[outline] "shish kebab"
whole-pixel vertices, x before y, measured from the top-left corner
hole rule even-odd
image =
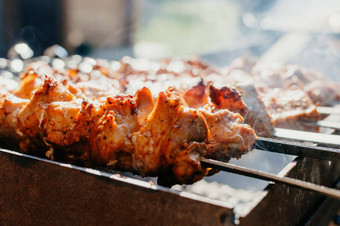
[[[225,71],[221,71],[208,65],[197,59],[190,59],[185,61],[175,60],[164,63],[163,68],[157,71],[154,69],[143,70],[139,68],[140,61],[130,58],[126,58],[120,61],[121,69],[118,73],[120,78],[127,82],[123,89],[127,92],[133,92],[142,85],[150,88],[153,93],[157,93],[160,90],[170,86],[174,86],[181,91],[183,98],[190,107],[200,107],[209,102],[209,97],[213,100],[218,107],[228,107],[228,101],[231,108],[245,117],[245,122],[251,125],[259,136],[273,137],[274,133],[274,127],[304,130],[318,132],[319,126],[340,129],[339,124],[322,121],[318,121],[319,115],[317,109],[318,103],[328,104],[340,98],[340,96],[335,85],[325,79],[320,79],[311,82],[314,89],[316,82],[321,80],[319,89],[315,90],[311,88],[304,90],[303,81],[308,81],[319,78],[314,73],[292,66],[288,68],[281,68],[279,72],[252,72],[255,75],[250,75],[253,65],[250,62],[239,65],[238,60],[230,65]],[[233,98],[240,98],[242,93],[242,101]],[[232,86],[236,87],[236,89],[229,88]],[[157,66],[163,65],[160,62]]]
[[[134,172],[146,176],[159,176],[160,180],[179,183],[192,183],[200,179],[208,173],[210,169],[202,168],[199,159],[201,155],[211,158],[227,160],[231,157],[237,157],[251,149],[257,137],[249,125],[243,124],[241,116],[228,110],[215,110],[208,107],[198,110],[184,106],[177,92],[170,88],[160,93],[155,102],[148,88],[139,89],[133,96],[127,95],[120,95],[101,99],[85,100],[74,95],[54,76],[45,76],[44,82],[33,93],[30,99],[18,98],[19,90],[16,95],[6,92],[1,93],[0,110],[0,136],[5,143],[12,139],[14,144],[19,144],[19,150],[41,156],[45,155],[52,159],[64,160],[73,162],[80,161],[89,166],[104,166],[108,168]],[[24,88],[19,91],[25,92]]]
[[[255,88],[252,84],[244,86],[244,84],[234,82],[238,80],[260,81],[263,85],[265,80],[271,87],[276,87],[282,83],[286,86],[297,83],[301,86],[301,83],[305,81],[311,81],[316,78],[320,80],[320,75],[294,67],[280,69],[280,73],[276,72],[264,72],[259,73],[254,70],[255,61],[250,58],[237,59],[223,72],[204,63],[197,58],[191,58],[184,60],[164,60],[160,62],[153,62],[142,60],[138,60],[125,57],[119,62],[114,62],[110,64],[106,61],[95,60],[88,58],[77,67],[70,67],[69,71],[73,76],[73,82],[76,83],[76,87],[88,96],[97,97],[108,95],[116,95],[123,92],[132,94],[139,88],[146,86],[156,95],[160,90],[164,90],[171,85],[179,89],[188,93],[187,97],[193,94],[193,100],[202,98],[196,94],[203,96],[203,101],[207,99],[208,92],[202,93],[202,89],[197,91],[194,84],[201,83],[204,78],[204,83],[215,82],[212,84],[236,84],[243,95],[243,100],[251,109],[247,112],[247,116],[245,122],[252,125],[258,135],[263,136],[274,136],[273,124],[279,127],[308,130],[312,127],[315,132],[319,126],[336,127],[338,125],[323,121],[316,121],[318,117],[316,106],[312,104],[306,93],[294,88],[286,91],[274,89],[276,92],[271,92],[263,97],[259,94],[259,90],[263,90],[263,87]],[[335,89],[324,78],[321,87],[316,91],[312,89],[308,90],[307,94],[314,99],[326,103],[340,98]],[[106,76],[96,76],[93,72],[91,76],[86,76],[92,68],[94,72],[98,72]],[[35,86],[29,87],[28,92],[42,82],[40,80]],[[250,78],[249,72],[251,72],[258,79]],[[277,100],[277,96],[288,97],[288,101],[283,98]],[[278,83],[276,77],[278,77],[285,81]],[[95,81],[87,84],[87,80]],[[332,139],[328,139],[328,143],[332,143]],[[300,122],[306,118],[306,122],[302,123]],[[293,98],[297,94],[297,100]],[[194,89],[192,93],[189,89]],[[305,137],[300,137],[302,141]],[[30,80],[30,77],[24,80]],[[325,136],[321,136],[327,138],[332,138]]]
[[[15,130],[16,136],[23,136],[23,141],[20,142],[20,145],[23,150],[46,145],[47,147],[51,144],[51,140],[56,139],[54,145],[54,150],[52,147],[49,151],[45,152],[52,157],[54,151],[61,147],[64,149],[64,154],[69,155],[68,158],[73,158],[77,155],[81,155],[81,157],[86,159],[87,157],[82,155],[83,153],[76,153],[79,151],[79,147],[84,148],[80,141],[83,135],[89,132],[89,130],[81,131],[82,127],[84,123],[88,125],[90,121],[86,121],[89,113],[95,104],[100,103],[100,98],[98,98],[89,109],[86,102],[73,100],[71,90],[79,95],[78,90],[68,84],[64,81],[67,89],[61,88],[63,86],[52,78],[45,76],[45,79],[43,83],[34,93],[30,101],[30,102],[24,99],[20,100],[20,98],[14,96],[9,99],[10,93],[2,93],[2,104],[1,109],[3,110],[2,121],[3,119],[2,125],[8,126],[2,129],[3,137],[14,135],[13,129],[18,130],[14,128],[9,128],[17,123],[26,125],[20,132],[16,131]],[[243,152],[249,151],[256,138],[256,136],[252,130],[244,124],[239,124],[239,119],[242,120],[242,117],[233,114],[226,109],[222,109],[214,108],[217,106],[208,106],[203,110],[199,111],[203,116],[207,124],[205,127],[213,128],[216,122],[218,129],[212,129],[208,130],[213,136],[207,139],[208,141],[204,144],[202,149],[202,144],[195,143],[190,147],[182,147],[183,149],[174,157],[178,158],[179,163],[176,165],[176,161],[170,163],[173,171],[171,177],[175,177],[176,182],[185,183],[191,182],[196,180],[207,174],[207,171],[203,172],[200,166],[196,161],[194,165],[193,157],[199,160],[198,155],[200,149],[206,151],[205,156],[219,159],[222,158],[228,159],[232,156],[238,156]],[[69,112],[70,109],[75,113],[78,111],[79,114],[73,114],[78,119],[84,119],[85,121],[74,123],[72,125],[72,112],[70,118],[66,118],[68,120],[67,128],[63,128],[63,126],[58,125],[58,116],[50,121],[51,116],[47,116],[47,126],[43,132],[39,131],[34,131],[38,128],[41,129],[41,125],[46,123],[45,115],[57,113],[65,106]],[[116,159],[107,163],[107,166],[119,165],[118,168],[132,171],[137,170],[135,165],[132,170],[130,169],[131,160],[128,151],[120,150],[119,152],[120,164]],[[36,77],[25,81],[21,84],[21,89],[17,89],[14,93],[16,96],[27,95],[30,97],[30,92],[26,89],[22,89],[24,87],[34,88],[35,84],[40,82],[35,81],[38,76],[34,72],[29,70],[27,75],[22,76],[25,78]],[[158,170],[166,172],[166,169],[158,169],[159,165],[149,167],[151,162],[154,160],[158,164],[161,160],[151,157],[149,162],[137,166],[138,170],[141,170],[142,175],[153,175]],[[147,89],[143,89],[136,93],[134,97],[138,108],[138,101],[141,105],[140,106],[148,105],[146,102],[150,104],[152,99],[150,93]],[[151,113],[156,111],[157,107],[163,100],[167,103],[167,99],[162,99],[161,96],[166,96],[171,99],[174,95],[177,100],[176,94],[172,94],[173,90],[170,89],[158,97],[156,106],[152,111],[150,106],[149,111],[150,115],[146,118],[149,120]],[[230,133],[227,141],[222,139],[226,138],[220,135],[221,129],[229,129],[231,128],[236,128],[238,137],[230,138]],[[91,145],[91,152],[98,155],[97,161],[102,161],[102,147],[97,148],[98,151],[94,150],[97,144]],[[202,135],[201,138],[195,133],[188,135],[187,139],[197,139],[198,142],[208,137]],[[222,115],[226,115],[227,119],[225,122],[219,123]],[[180,98],[176,102],[175,112],[178,113],[177,105],[181,105]],[[220,113],[223,112],[223,114],[218,114],[218,119],[211,117],[212,113]],[[82,106],[79,112],[79,106],[75,108],[69,108],[70,107],[81,103]],[[62,106],[61,102],[71,102],[71,105]],[[144,113],[141,114],[140,118],[145,119],[148,114]],[[18,110],[21,104],[27,111]],[[189,140],[184,139],[178,143],[185,143]],[[100,107],[101,111],[106,111],[102,104]],[[30,137],[30,141],[25,140],[25,135]],[[109,98],[107,98],[105,103],[111,104]],[[51,102],[56,102],[55,106],[50,107]],[[135,158],[137,153],[134,153],[133,160],[139,162]],[[65,113],[61,111],[64,115],[60,120],[65,120]],[[158,125],[154,121],[148,125]],[[114,98],[124,99],[123,95]],[[105,128],[99,128],[100,132],[104,131]],[[110,121],[109,117],[107,117],[103,120]],[[18,113],[18,118],[12,116]],[[41,137],[45,144],[39,141]],[[168,153],[170,158],[173,157],[171,153]],[[232,122],[232,126],[225,124]],[[131,95],[128,103],[131,104]],[[118,106],[124,105],[121,101]],[[37,113],[40,117],[33,116]],[[140,109],[137,109],[136,111],[137,115]],[[151,130],[156,126],[150,126]],[[67,135],[71,130],[71,135],[67,136]],[[67,139],[63,141],[59,141],[63,138]],[[75,140],[75,144],[69,140]],[[103,140],[107,139],[104,134]],[[196,115],[194,118],[201,118]],[[68,149],[73,150],[68,153]],[[140,154],[145,156],[145,152]],[[159,107],[159,109],[163,109],[163,107]],[[243,131],[240,134],[240,129]],[[72,139],[68,136],[74,137]],[[105,153],[105,144],[104,146],[104,151]],[[57,124],[55,120],[57,118]],[[224,128],[221,128],[221,124]],[[170,161],[167,158],[166,161]],[[163,119],[159,120],[162,122]],[[192,175],[194,172],[195,176]],[[148,156],[147,152],[146,156]]]
[[[129,93],[143,86],[149,87],[156,95],[160,90],[164,90],[170,85],[181,84],[180,90],[185,90],[182,93],[182,99],[191,107],[197,107],[205,105],[208,101],[213,102],[214,108],[225,108],[239,113],[244,116],[245,122],[251,125],[259,136],[271,137],[278,135],[285,137],[285,131],[281,129],[275,131],[272,121],[273,115],[269,116],[268,111],[263,100],[259,96],[257,89],[252,85],[246,84],[242,84],[237,87],[243,93],[242,99],[238,91],[227,86],[217,89],[213,85],[208,86],[203,84],[202,78],[209,82],[216,80],[214,84],[230,82],[236,76],[221,76],[217,69],[205,64],[197,58],[186,60],[164,61],[151,66],[149,61],[145,61],[136,60],[129,58],[123,58],[120,63],[116,62],[112,65],[108,65],[106,61],[89,61],[84,65],[93,67],[91,75],[83,71],[81,63],[77,68],[68,69],[69,81],[62,74],[59,70],[53,69],[42,63],[36,63],[27,69],[20,84],[20,88],[15,91],[17,96],[25,98],[29,98],[31,92],[39,86],[42,82],[43,73],[55,73],[59,78],[63,80],[71,92],[80,97],[84,96],[92,98],[100,98],[110,95],[112,96],[124,91]],[[286,93],[289,96],[298,96],[296,109],[294,113],[286,115],[285,109],[282,110],[284,127],[295,127],[302,124],[302,129],[310,128],[317,129],[314,125],[307,127],[298,121],[305,118],[314,122],[318,116],[315,107],[304,93],[298,90],[293,90]],[[243,59],[239,59],[229,66],[229,71],[249,71],[254,64]],[[336,137],[329,135],[319,134],[311,137],[317,137],[316,141],[324,140],[328,143],[333,143],[338,146]],[[279,108],[283,105],[288,105],[288,109],[294,107],[294,99],[287,102],[271,108],[272,109]],[[33,75],[26,75],[34,71]],[[276,101],[276,105],[283,101]],[[279,116],[277,121],[280,122],[280,111]],[[277,93],[273,92],[275,98]],[[198,81],[198,85],[193,84]],[[301,140],[306,139],[303,136]]]
[[[165,90],[170,86],[176,87],[180,92],[184,101],[190,107],[201,107],[209,101],[209,97],[214,98],[215,105],[219,108],[226,108],[230,101],[229,110],[239,112],[245,119],[245,123],[249,124],[254,128],[257,135],[271,137],[283,134],[273,130],[276,126],[283,128],[318,131],[318,125],[329,126],[330,122],[318,121],[318,113],[315,106],[305,92],[296,88],[285,90],[277,88],[263,96],[259,92],[264,89],[262,84],[259,89],[252,84],[237,83],[235,77],[239,80],[252,80],[246,72],[251,71],[254,66],[254,62],[248,62],[246,58],[237,60],[228,67],[227,72],[222,72],[208,65],[196,58],[191,58],[184,60],[164,60],[160,62],[154,62],[133,59],[125,57],[119,62],[115,62],[109,65],[107,61],[96,61],[92,59],[82,63],[77,67],[68,69],[72,82],[67,85],[79,96],[84,95],[88,98],[100,98],[109,95],[116,95],[120,93],[128,93],[132,94],[140,88],[148,87],[155,96],[159,91]],[[20,85],[27,93],[17,93],[22,97],[24,97],[42,83],[42,79],[26,75]],[[301,72],[293,66],[293,70],[284,70],[291,71],[284,76],[295,82],[297,76],[302,80],[309,80],[304,77],[317,77],[309,72]],[[334,90],[326,87],[323,95],[316,100],[325,102],[325,92],[333,93],[328,97],[338,98]],[[239,91],[232,89],[227,86],[220,88],[209,87],[209,83],[217,84],[235,84]],[[42,72],[45,70],[51,71],[52,69],[37,63],[32,69]],[[332,136],[320,135],[320,139],[327,138],[326,142],[331,144],[334,140],[334,145],[338,145]],[[277,77],[277,73],[273,75],[264,77]],[[240,98],[239,90],[242,94],[242,101]],[[90,70],[83,68],[93,69],[90,76]],[[291,81],[285,83],[291,85]],[[331,124],[333,128],[337,124]],[[269,84],[274,83],[269,80]]]
[[[273,181],[283,183],[294,186],[303,188],[309,190],[320,192],[320,193],[331,197],[340,199],[340,192],[336,190],[301,181],[293,179],[287,178],[282,178],[274,175],[258,172],[248,169],[238,169],[241,168],[236,166],[230,165],[225,164],[227,163],[218,162],[218,161],[214,162],[211,160],[203,158],[199,158],[200,162],[205,166],[209,166],[209,167],[213,166],[218,169],[221,169],[233,172],[236,172],[240,174],[251,176],[261,179],[264,179]],[[34,96],[40,98],[41,96],[45,96],[47,98],[56,98],[60,100],[60,99],[67,98],[68,94],[67,92],[63,92],[62,88],[57,86],[59,86],[59,84],[53,83],[49,83],[52,81],[49,79],[47,79],[46,82],[42,88],[43,89],[38,89]],[[19,101],[15,101],[15,98],[11,104],[11,98],[10,100],[7,96],[7,99],[2,101],[7,102],[7,103],[1,106],[5,107],[1,109],[5,110],[5,120],[8,112],[10,114],[14,114],[15,110],[11,107],[15,107],[16,104],[20,104]],[[190,177],[190,182],[192,182],[192,174],[191,176],[192,170],[190,173],[190,168],[188,164],[189,163],[193,164],[194,163],[194,159],[189,159],[192,161],[187,162],[187,164],[182,165],[185,169],[175,171],[176,167],[173,169],[175,174],[176,174],[178,180],[178,176],[181,175],[183,176],[183,170],[184,170],[186,178]],[[121,165],[118,167],[125,167],[124,171],[125,170],[132,170],[128,168],[131,163],[128,157],[130,156],[126,155],[125,154],[125,159],[119,159],[120,163],[117,162],[115,163]],[[186,151],[181,150],[183,151],[182,152],[177,154],[176,159],[179,155],[180,160],[183,161],[188,160],[186,155],[187,155]],[[202,171],[194,171],[195,176],[196,176],[195,180],[199,179],[202,175]],[[26,105],[28,109],[31,109],[32,105],[35,106],[34,101],[35,98],[32,98],[33,101],[31,103]],[[81,120],[84,116],[83,112],[79,112],[78,117],[77,118]],[[69,137],[66,134],[66,133],[70,131],[64,128],[63,132],[63,134],[67,136],[65,138]],[[77,148],[75,151],[76,146],[72,145],[71,144],[72,149],[71,152],[77,151]],[[138,93],[136,98],[140,98],[142,99],[143,94]],[[72,132],[73,136],[77,136],[80,134],[73,131]],[[63,147],[65,152],[67,152],[68,145],[67,145]],[[189,156],[189,158],[192,158],[195,152],[192,152]],[[11,133],[10,128],[7,127],[7,133]],[[182,184],[182,182],[188,182],[188,180],[184,181],[182,180],[184,179],[183,177],[180,179]],[[53,139],[47,135],[45,139]],[[148,175],[151,172],[142,171]],[[30,131],[35,128],[34,127],[30,127]],[[54,131],[56,132],[60,132],[63,130],[59,128],[60,131]],[[57,106],[60,107],[61,103],[58,103]],[[141,93],[146,91],[145,89],[140,91],[142,92]],[[75,127],[77,130],[82,128],[77,127]],[[25,110],[23,113],[18,113],[25,115]],[[162,102],[159,98],[158,102]],[[45,102],[44,101],[38,103],[40,103],[41,104]],[[14,112],[10,112],[10,110],[14,110]],[[72,118],[72,114],[68,117]],[[55,94],[60,94],[56,97]],[[22,118],[19,115],[18,119]],[[33,116],[33,122],[35,117],[36,116]],[[209,157],[209,154],[204,156]],[[36,107],[37,112],[39,111],[39,107],[38,110]],[[80,146],[82,145],[80,144],[76,144]],[[224,150],[227,147],[223,147]],[[185,149],[188,151],[191,149]],[[49,114],[48,111],[45,113]],[[81,122],[77,125],[82,124]],[[153,172],[151,174],[155,173],[157,172]],[[45,84],[49,84],[50,85],[45,85]],[[16,120],[14,119],[12,118],[12,120]],[[89,122],[87,121],[85,120],[85,122]],[[53,132],[49,133],[53,134]],[[71,154],[73,153],[69,153],[67,154]],[[180,154],[184,153],[184,155]],[[50,106],[46,107],[49,108]],[[138,99],[137,102],[139,102]],[[84,105],[84,103],[81,104]],[[106,135],[109,136],[109,134]],[[120,102],[119,105],[121,104]],[[85,107],[84,110],[86,109]]]

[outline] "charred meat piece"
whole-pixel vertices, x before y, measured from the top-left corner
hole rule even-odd
[[[186,90],[182,93],[182,97],[185,101],[188,106],[193,108],[197,108],[202,107],[207,104],[209,103],[209,90],[208,90],[206,85],[205,85],[202,80],[198,85],[194,86],[191,88]]]
[[[27,67],[20,75],[20,81],[19,86],[14,92],[15,95],[21,98],[26,99],[30,99],[34,91],[40,87],[42,83],[43,85],[45,75],[50,75],[51,77],[54,73],[53,70],[48,64],[41,62],[36,62],[27,66]]]
[[[242,115],[245,115],[247,108],[245,104],[241,98],[241,95],[237,89],[226,86],[225,86],[219,89],[215,88],[212,84],[209,87],[209,96],[211,100],[212,103],[216,109],[227,109],[234,112],[238,113]]]
[[[340,86],[337,87],[337,85],[333,83],[326,81],[313,81],[304,87],[304,89],[307,93],[308,95],[311,99],[313,103],[325,106],[334,104],[332,103],[340,100]]]
[[[97,119],[91,129],[89,137],[90,145],[88,152],[89,159],[93,164],[105,165],[111,168],[131,171],[135,171],[132,160],[134,149],[132,141],[132,134],[138,131],[145,123],[146,119],[152,110],[153,110],[154,104],[151,93],[148,89],[144,88],[136,92],[135,96],[124,96],[108,97],[104,104],[101,105],[95,114]]]
[[[210,93],[209,94],[213,108],[218,109],[227,109],[233,112],[238,113],[242,115],[244,119],[244,123],[249,124],[253,128],[257,135],[268,137],[272,137],[274,132],[274,128],[269,115],[266,108],[259,95],[255,87],[250,84],[245,83],[241,84],[238,84],[237,89],[226,86],[219,89],[215,88],[212,84],[209,88]]]
[[[257,138],[253,130],[250,126],[246,124],[242,124],[243,120],[242,116],[236,113],[234,113],[226,109],[212,109],[206,106],[206,109],[201,109],[199,110],[203,115],[206,119],[210,134],[206,142],[207,144],[206,157],[216,159],[224,160],[228,160],[232,157],[236,157],[239,158],[242,154],[246,153],[251,150],[254,143]]]
[[[263,68],[253,71],[253,74],[257,83],[261,83],[264,88],[280,88],[285,89],[298,88],[305,91],[309,97],[310,97],[314,104],[328,105],[336,101],[340,100],[340,93],[338,88],[335,83],[331,81],[321,74],[310,70],[293,65],[284,66],[271,68]]]
[[[273,124],[277,127],[295,129],[300,130],[319,131],[319,127],[311,126],[307,125],[300,122],[307,121],[318,121],[318,113],[315,106],[305,92],[299,89],[287,89],[285,90],[279,89],[266,90],[266,94],[261,97],[272,119]]]
[[[0,139],[4,143],[8,143],[9,146],[16,149],[19,148],[18,141],[23,141],[23,136],[18,132],[18,128],[19,122],[17,117],[20,111],[29,101],[24,99],[16,97],[12,94],[5,92],[0,91]]]
[[[87,102],[77,98],[73,95],[61,84],[52,77],[46,76],[44,83],[33,94],[31,99],[20,111],[18,115],[18,128],[26,139],[21,145],[22,149],[27,149],[27,151],[36,145],[38,153],[38,155],[45,155],[45,151],[48,156],[53,159],[55,153],[52,151],[58,149],[58,147],[65,147],[70,146],[69,149],[62,150],[62,155],[69,155],[70,158],[74,154],[81,155],[82,149],[86,146],[86,142],[88,135],[89,125],[90,123],[85,120],[91,121],[87,115],[90,115],[93,108],[93,104],[88,104]],[[70,147],[81,142],[85,143],[83,145]],[[51,150],[47,153],[46,151]]]
[[[166,174],[170,167],[173,169],[173,175],[179,183],[191,183],[207,174],[201,167],[198,156],[203,155],[204,146],[203,142],[208,135],[208,130],[203,116],[199,111],[183,106],[177,93],[171,89],[160,93],[154,109],[148,117],[146,123],[139,131],[134,133],[132,138],[134,149],[133,159],[137,170],[143,175],[149,175]]]
[[[71,93],[66,90],[64,86],[63,86],[52,77],[46,76],[45,80],[42,86],[35,91],[30,101],[20,112],[18,116],[19,122],[19,127],[21,131],[29,136],[34,136],[41,132],[40,127],[45,119],[45,110],[51,103],[56,102],[67,102],[75,100],[75,97]],[[67,124],[71,121],[61,122]]]

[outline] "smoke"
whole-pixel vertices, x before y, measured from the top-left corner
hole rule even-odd
[[[289,62],[295,64],[311,69],[318,71],[324,74],[328,78],[340,83],[340,67],[339,63],[340,59],[340,44],[339,35],[326,32],[322,32],[324,33],[312,34],[311,40],[305,49],[297,56]]]

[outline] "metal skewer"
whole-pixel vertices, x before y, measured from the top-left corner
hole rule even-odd
[[[332,122],[323,120],[319,121],[318,120],[315,124],[318,126],[323,127],[334,128],[332,129],[340,130],[340,123],[336,122]]]
[[[323,120],[319,120],[321,121],[303,121],[304,124],[315,126],[331,128],[333,129],[340,130],[340,123],[336,122],[327,121]]]
[[[299,143],[283,141],[275,139],[259,137],[254,144],[254,148],[260,150],[280,153],[299,156],[302,157],[308,157],[329,160],[340,160],[340,149],[316,146],[307,145]]]
[[[340,110],[339,108],[329,107],[317,107],[317,109],[318,113],[323,114],[327,114],[332,115],[330,114],[340,115]]]
[[[218,161],[204,158],[201,158],[201,164],[206,167],[210,167],[216,169],[251,177],[263,180],[275,182],[284,184],[320,193],[320,194],[334,198],[340,200],[340,190],[334,189],[304,181],[287,177],[280,177],[276,175],[255,170],[244,167],[239,166],[232,164]]]
[[[294,130],[289,129],[275,128],[274,135],[275,137],[289,139],[300,141],[307,141],[314,142],[319,144],[332,145],[338,147],[340,147],[340,136],[338,135],[332,135],[319,133],[309,132]]]

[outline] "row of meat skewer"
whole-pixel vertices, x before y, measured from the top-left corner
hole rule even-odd
[[[239,157],[252,149],[258,136],[273,137],[276,127],[314,131],[318,133],[319,127],[314,124],[303,123],[303,121],[316,122],[319,117],[317,110],[317,104],[327,105],[340,99],[336,86],[323,78],[321,84],[321,75],[291,66],[271,69],[256,68],[255,63],[248,59],[238,59],[225,69],[216,68],[206,64],[197,58],[154,61],[139,60],[126,57],[119,61],[110,62],[101,60],[86,59],[82,62],[63,61],[59,59],[50,66],[43,62],[33,62],[20,75],[20,81],[2,78],[0,84],[0,137],[3,143],[20,151],[59,160],[81,163],[85,165],[132,172],[145,176],[158,176],[161,183],[170,185],[176,183],[192,183],[215,171],[201,165],[201,157],[226,161],[233,157]],[[319,86],[314,86],[317,79]]]

